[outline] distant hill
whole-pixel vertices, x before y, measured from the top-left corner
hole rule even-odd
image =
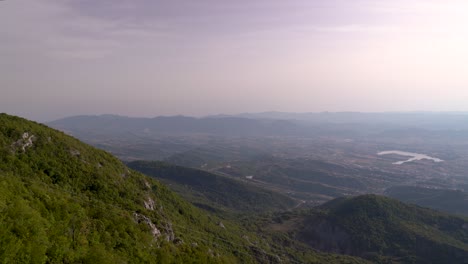
[[[7,263],[204,263],[366,263],[360,258],[321,253],[297,244],[285,244],[280,241],[273,242],[264,235],[260,236],[255,232],[249,231],[232,221],[223,219],[194,207],[157,181],[128,168],[116,158],[104,151],[96,149],[60,132],[34,122],[0,113],[0,262]]]
[[[145,174],[161,180],[168,184],[181,195],[191,201],[196,205],[203,208],[215,210],[219,208],[245,213],[254,213],[279,210],[286,210],[294,207],[299,202],[279,193],[261,188],[244,182],[240,180],[210,173],[205,171],[177,166],[161,162],[134,161],[136,162],[127,163],[129,167]]]
[[[272,188],[286,190],[296,197],[305,200],[317,200],[324,201],[343,196],[361,194],[369,190],[373,183],[363,177],[370,173],[365,170],[346,167],[341,165],[318,160],[304,159],[298,158],[294,159],[280,158],[266,155],[262,155],[250,160],[231,162],[229,167],[224,166],[216,169],[216,172],[222,173],[243,178],[246,175],[252,175],[255,181],[269,186]]]
[[[111,115],[102,115],[100,116],[76,116],[58,120],[48,123],[52,127],[69,132],[76,136],[98,135],[119,136],[127,134],[131,134],[143,136],[157,136],[192,135],[196,134],[226,136],[273,136],[296,135],[303,135],[311,132],[292,121],[278,120],[261,120],[237,117],[215,117],[199,118],[180,116],[145,118],[135,118]]]
[[[301,113],[275,112],[264,112],[262,113],[246,113],[233,116],[237,117],[259,119],[270,119],[293,120],[310,122],[315,123],[353,124],[390,124],[395,126],[408,127],[419,127],[427,129],[443,130],[448,129],[468,129],[468,112],[374,112],[323,112]]]
[[[385,195],[404,202],[418,205],[454,214],[468,215],[468,192],[458,190],[438,189],[418,187],[414,186],[397,186],[389,188],[385,191]]]
[[[468,114],[464,113],[355,113],[351,112],[335,113],[273,113],[245,114],[234,116],[216,116],[200,118],[181,116],[146,118],[127,117],[112,115],[88,116],[75,116],[54,121],[46,124],[76,137],[85,142],[110,152],[124,160],[167,160],[172,163],[186,166],[189,163],[197,164],[199,160],[190,158],[202,147],[223,145],[234,139],[284,139],[300,141],[305,139],[330,140],[337,142],[366,142],[392,145],[413,146],[419,142],[424,147],[437,145],[441,147],[452,144],[459,146],[468,142]],[[444,152],[444,161],[458,157],[449,149]],[[274,143],[264,142],[263,146],[274,147]],[[188,160],[184,160],[187,153],[191,156]],[[223,157],[218,155],[217,159]]]
[[[317,249],[325,251],[358,256],[368,259],[375,263],[468,263],[468,223],[467,218],[458,217],[406,204],[392,199],[374,195],[366,195],[352,198],[339,198],[325,204],[319,208],[301,213],[291,212],[278,215],[273,223],[269,224],[269,229],[284,233]]]

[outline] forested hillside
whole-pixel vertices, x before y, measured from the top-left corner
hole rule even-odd
[[[40,124],[0,113],[0,261],[4,263],[305,263],[360,263],[364,260],[351,257],[318,253],[310,248],[300,252],[297,248],[275,244],[267,237],[260,238],[255,232],[250,232],[231,221],[221,221],[215,216],[200,210],[186,202],[157,181],[129,169],[115,157],[103,151],[95,149],[73,138]]]
[[[243,213],[253,213],[269,211],[286,210],[295,207],[299,202],[279,193],[258,187],[240,180],[210,173],[205,171],[177,166],[161,162],[156,162],[136,161],[128,164],[129,167],[153,177],[162,180],[171,185],[171,188],[178,192],[182,196],[191,201],[196,205],[203,208],[215,210],[221,209]]]
[[[273,219],[273,221],[256,225],[266,226],[266,230],[275,231],[286,234],[290,237],[308,244],[312,247],[324,251],[359,256],[377,263],[468,263],[468,218],[459,217],[404,203],[385,197],[373,195],[365,195],[351,198],[338,198],[316,209],[299,212],[287,212],[265,219]]]

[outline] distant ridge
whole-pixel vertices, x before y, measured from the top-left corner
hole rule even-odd
[[[253,213],[272,211],[287,210],[294,207],[298,202],[282,194],[255,186],[229,177],[219,175],[196,169],[182,167],[162,162],[137,161],[126,164],[131,168],[150,176],[163,181],[170,185],[176,184],[180,186],[174,190],[180,190],[180,195],[197,204],[205,205],[205,208],[213,206],[244,213],[248,212]]]
[[[259,120],[250,118],[236,117],[210,117],[200,118],[181,116],[163,116],[151,118],[137,118],[109,115],[101,115],[99,116],[77,116],[65,118],[48,123],[52,127],[66,131],[73,131],[73,133],[97,133],[114,134],[131,133],[151,135],[175,135],[198,134],[205,134],[231,136],[255,136],[259,135],[263,136],[300,135],[309,132],[293,121],[275,120]]]
[[[373,113],[351,112],[290,113],[289,112],[246,113],[234,115],[226,115],[222,114],[203,117],[192,117],[179,115],[175,116],[141,117],[131,117],[107,114],[103,115],[84,115],[65,118],[46,123],[51,126],[63,130],[84,132],[88,130],[107,133],[117,130],[124,132],[138,132],[145,129],[160,134],[186,134],[195,133],[232,136],[305,136],[317,133],[321,128],[330,129],[329,125],[355,125],[357,130],[359,125],[374,126],[381,126],[385,128],[390,125],[393,129],[397,126],[403,129],[411,129],[416,128],[430,130],[468,130],[468,112],[391,112]]]

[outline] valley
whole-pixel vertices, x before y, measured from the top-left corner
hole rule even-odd
[[[328,122],[298,119],[293,116],[289,120],[258,119],[242,117],[192,119],[179,117],[169,117],[153,119],[135,119],[112,116],[83,117],[54,121],[51,125],[63,130],[97,147],[107,150],[125,161],[145,160],[149,161],[160,160],[171,164],[199,169],[219,175],[239,180],[252,185],[279,192],[299,201],[305,201],[300,207],[316,206],[337,197],[370,193],[381,194],[393,186],[415,186],[428,188],[464,191],[468,189],[468,178],[466,174],[468,159],[468,137],[462,136],[460,130],[465,128],[458,122],[461,117],[448,115],[444,120],[435,114],[431,124],[427,115],[404,115],[387,117],[383,114],[379,123],[364,114],[354,114],[353,118],[357,123],[348,122],[337,114],[334,120]],[[400,155],[414,155],[410,162],[401,162],[406,158]],[[383,150],[398,149],[402,151],[382,154]],[[108,128],[120,126],[118,132]],[[418,125],[424,128],[414,128],[422,120],[426,121]],[[442,121],[446,128],[440,129]],[[314,118],[322,118],[317,113]]]
[[[465,191],[456,191],[442,181],[413,173],[431,166],[435,173],[446,170],[451,161],[436,163],[425,159],[396,166],[391,161],[399,157],[375,155],[377,144],[356,139],[352,142],[334,138],[244,137],[195,136],[199,141],[183,139],[185,150],[163,150],[176,153],[165,157],[163,161],[128,160],[123,163],[109,153],[89,146],[62,132],[16,117],[0,114],[0,155],[0,209],[3,213],[1,220],[0,258],[6,261],[42,263],[53,262],[82,263],[188,263],[426,263],[431,260],[441,263],[462,263],[468,259],[468,241]],[[385,195],[409,202],[450,212],[450,214],[403,203],[380,195]],[[452,206],[440,202],[440,196]]]
[[[468,29],[468,1],[308,0],[199,1],[123,0],[0,0],[0,264],[468,264]]]
[[[424,154],[414,153],[401,151],[395,150],[391,150],[393,151],[383,151],[376,154],[379,155],[397,155],[407,157],[411,157],[407,160],[395,162],[393,164],[397,165],[401,165],[405,163],[422,160],[430,160],[436,162],[444,162],[441,159],[428,156]]]
[[[107,152],[94,148],[60,132],[40,124],[16,117],[0,113],[0,210],[3,214],[0,218],[0,260],[5,263],[297,263],[368,263],[361,258],[316,251],[297,241],[287,238],[280,243],[275,243],[269,234],[261,234],[253,228],[247,228],[234,218],[229,218],[197,208],[172,191],[161,182],[131,169]],[[251,191],[252,196],[271,202],[263,198],[275,195],[271,193]],[[287,197],[276,196],[287,207],[293,204]],[[252,206],[254,203],[244,203],[244,206]],[[245,186],[239,185],[238,189],[242,191]],[[181,171],[192,171],[181,167]],[[173,167],[167,167],[169,173]]]

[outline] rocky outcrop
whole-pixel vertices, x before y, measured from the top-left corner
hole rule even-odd
[[[33,135],[31,135],[27,132],[24,132],[21,138],[12,144],[13,152],[15,152],[19,149],[21,149],[24,153],[26,150],[26,149],[33,146],[33,141],[37,138]]]
[[[144,207],[148,210],[154,211],[155,207],[155,201],[150,197],[148,197],[147,200],[144,201]]]
[[[75,149],[71,149],[70,152],[71,155],[75,157],[76,156],[80,156],[81,155],[80,151]]]
[[[144,183],[147,189],[151,189],[151,185],[148,183],[149,182],[145,180]]]
[[[166,239],[168,242],[173,241],[175,240],[175,236],[172,226],[173,225],[169,222],[167,222],[164,227],[164,230],[166,235]]]
[[[150,229],[153,236],[153,237],[157,238],[162,235],[161,234],[160,230],[156,227],[149,217],[146,216],[135,212],[134,215],[135,221],[138,223],[144,223],[148,225]]]

